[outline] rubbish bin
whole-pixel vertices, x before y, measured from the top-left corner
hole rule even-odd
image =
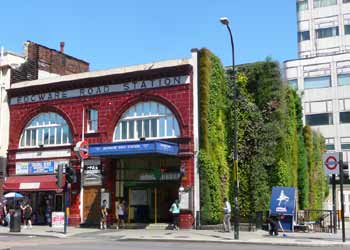
[[[21,230],[21,210],[17,210],[19,209],[15,210],[10,210],[10,232],[20,232]]]

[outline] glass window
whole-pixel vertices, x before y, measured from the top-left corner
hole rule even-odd
[[[310,40],[310,32],[308,31],[301,31],[303,32],[298,32],[298,42],[309,40]]]
[[[350,25],[348,24],[349,25],[344,25],[344,31],[345,35],[346,35],[350,34]]]
[[[338,80],[338,85],[342,85],[340,86],[346,85],[350,85],[350,74],[338,74],[337,78]]]
[[[339,34],[339,30],[338,26],[334,27],[324,28],[316,29],[316,38],[320,39],[330,37],[338,36]]]
[[[337,4],[337,0],[314,0],[314,8],[324,7],[328,6],[335,5]]]
[[[320,114],[315,114],[307,115],[305,116],[306,120],[306,124],[312,126],[329,125],[333,124],[333,117],[332,113],[322,113]]]
[[[344,150],[350,150],[350,143],[342,143],[341,145],[341,149]]]
[[[340,112],[340,123],[350,123],[350,111],[346,111],[348,112]]]
[[[297,1],[297,10],[298,12],[303,11],[308,9],[308,0],[303,0],[305,1]]]
[[[292,79],[294,80],[288,80],[288,82],[289,86],[293,88],[293,89],[297,89],[299,87],[297,86],[298,82],[297,79]]]
[[[97,132],[98,130],[98,111],[95,109],[89,109],[87,110],[88,116],[88,122],[87,131],[90,132]]]
[[[41,145],[54,145],[71,144],[71,135],[70,131],[66,122],[62,117],[55,113],[49,112],[51,113],[42,113],[33,118],[26,126],[23,130],[20,143],[20,147],[33,147]]]
[[[326,144],[326,150],[329,151],[334,151],[335,149],[335,145],[333,144]]]
[[[163,138],[180,137],[180,128],[177,120],[175,116],[170,109],[159,103],[155,102],[142,102],[132,107],[123,115],[121,119],[118,123],[115,129],[114,136],[114,141],[127,140],[137,140],[142,137],[147,138]],[[129,115],[132,113],[134,115]]]
[[[331,85],[331,80],[330,76],[324,76],[320,77],[312,77],[304,78],[304,89],[321,88],[326,87],[330,87]]]

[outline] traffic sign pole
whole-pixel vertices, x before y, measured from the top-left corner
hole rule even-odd
[[[332,192],[333,208],[333,223],[334,231],[333,229],[334,234],[337,234],[337,218],[336,201],[336,176],[334,173],[332,176]]]
[[[340,173],[340,186],[341,210],[342,228],[342,241],[344,242],[346,241],[345,236],[345,226],[344,209],[344,200],[343,185],[344,179],[343,162],[343,157],[341,152],[339,157]]]

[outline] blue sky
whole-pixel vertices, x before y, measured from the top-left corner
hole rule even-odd
[[[220,57],[224,65],[231,65],[229,36],[226,28],[218,21],[221,16],[226,16],[230,19],[236,48],[236,63],[245,63],[262,60],[269,56],[281,62],[288,59],[297,58],[296,21],[295,0],[176,0],[172,1],[162,0],[61,0],[57,1],[39,0],[30,0],[26,1],[2,1],[0,8],[0,17],[2,21],[0,35],[0,45],[4,46],[7,51],[22,52],[24,41],[30,40],[44,45],[51,48],[59,49],[59,41],[66,41],[65,52],[89,62],[92,70],[136,64],[169,59],[190,57],[190,49],[206,47]]]

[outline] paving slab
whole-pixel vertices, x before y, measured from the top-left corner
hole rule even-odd
[[[121,241],[157,241],[180,242],[204,242],[230,244],[249,244],[272,245],[299,246],[350,246],[350,231],[347,230],[348,242],[343,243],[341,239],[341,231],[337,235],[326,233],[286,233],[285,238],[282,234],[278,236],[269,236],[267,232],[262,230],[254,232],[240,232],[239,240],[234,240],[234,232],[228,233],[215,230],[181,230],[177,231],[169,230],[147,230],[143,229],[119,230],[112,229],[104,230],[100,230],[96,228],[84,228],[68,227],[67,234],[63,234],[63,230],[55,231],[51,228],[47,226],[33,226],[33,229],[22,229],[19,233],[9,232],[8,228],[4,227],[0,227],[0,235],[23,236],[49,237],[60,238],[74,237],[79,238],[102,238]]]

